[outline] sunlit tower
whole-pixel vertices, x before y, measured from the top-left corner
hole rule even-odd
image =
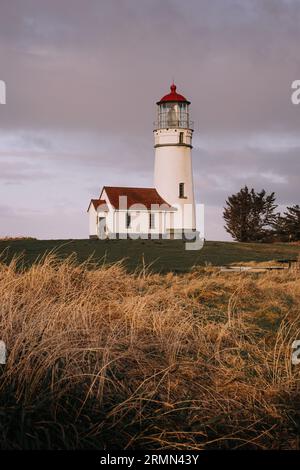
[[[175,83],[170,86],[171,92],[160,99],[157,103],[157,117],[154,130],[155,146],[154,186],[161,197],[173,206],[178,208],[177,213],[173,214],[174,219],[169,221],[170,227],[170,231],[193,231],[196,229],[195,208],[191,151],[192,147],[193,122],[190,120],[189,111],[190,102],[183,96],[177,93]]]

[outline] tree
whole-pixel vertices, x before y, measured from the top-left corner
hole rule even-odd
[[[284,212],[283,216],[279,215],[276,220],[274,227],[276,232],[277,238],[283,241],[300,241],[300,205],[293,205],[295,206],[287,207],[286,213]]]
[[[284,242],[288,241],[288,236],[286,230],[285,222],[285,218],[279,213],[278,213],[275,219],[273,224],[274,234],[274,239],[277,241]]]
[[[236,194],[230,196],[226,202],[226,206],[224,209],[223,216],[226,223],[225,226],[226,231],[231,234],[234,239],[241,242],[268,241],[272,238],[274,231],[272,227],[276,219],[275,209],[278,207],[275,203],[275,193],[273,192],[268,196],[265,190],[256,193],[253,188],[249,191],[247,185]]]
[[[300,239],[300,207],[299,205],[295,205],[291,207],[287,207],[287,212],[284,213],[285,217],[285,223],[289,238],[290,241],[299,241]]]

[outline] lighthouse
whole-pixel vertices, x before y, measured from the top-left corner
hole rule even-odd
[[[162,97],[157,103],[157,117],[154,128],[154,143],[155,153],[154,176],[154,186],[160,196],[171,205],[177,209],[175,213],[170,215],[166,229],[172,234],[196,231],[195,209],[192,164],[192,144],[193,124],[190,119],[189,108],[190,102],[182,95],[177,93],[175,84],[173,83],[170,88],[170,93]]]
[[[191,239],[197,235],[196,231],[195,210],[191,152],[192,144],[193,125],[189,115],[189,108],[190,102],[183,96],[177,93],[174,82],[171,86],[171,92],[157,102],[157,117],[154,130],[155,144],[154,187],[103,186],[97,199],[91,199],[88,207],[89,219],[89,233],[91,239],[116,238],[162,238],[166,239],[181,238]]]

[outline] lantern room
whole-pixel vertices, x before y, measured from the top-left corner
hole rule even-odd
[[[157,102],[157,120],[155,123],[155,129],[181,128],[188,129],[192,129],[192,123],[189,118],[189,108],[190,102],[181,94],[177,93],[176,89],[176,85],[173,83],[170,88],[171,92],[161,98],[161,100]]]

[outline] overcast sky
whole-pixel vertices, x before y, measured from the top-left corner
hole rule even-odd
[[[300,106],[291,104],[291,83],[300,77],[300,1],[293,0],[87,0],[0,0],[0,78],[7,84],[7,105],[0,105],[0,235],[23,235],[41,238],[88,238],[87,206],[91,197],[98,197],[102,185],[137,186],[152,186],[154,157],[152,126],[155,116],[155,102],[168,92],[173,77],[178,91],[190,99],[192,117],[195,122],[193,160],[196,201],[206,205],[206,238],[211,239],[229,239],[223,227],[222,211],[226,198],[246,184],[259,190],[275,191],[280,207],[300,202],[299,180],[300,160]]]

